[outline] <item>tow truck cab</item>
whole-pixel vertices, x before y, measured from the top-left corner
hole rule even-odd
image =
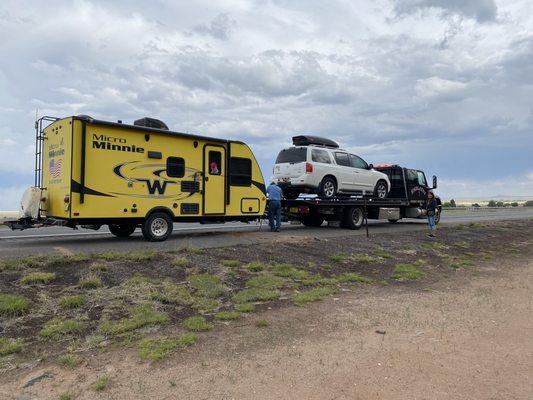
[[[386,164],[379,164],[373,167],[388,176],[391,183],[391,189],[389,193],[389,198],[397,198],[408,199],[411,203],[418,204],[426,201],[428,191],[435,189],[437,186],[437,177],[434,175],[431,188],[428,183],[424,172],[420,170],[405,168],[398,165]]]

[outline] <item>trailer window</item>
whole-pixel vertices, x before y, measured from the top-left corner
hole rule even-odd
[[[209,151],[209,174],[212,175],[221,175],[221,152],[217,151]]]
[[[167,176],[169,177],[173,177],[182,178],[185,174],[185,162],[183,158],[179,157],[168,157],[167,160],[166,166]]]
[[[335,158],[336,162],[338,165],[350,167],[351,166],[348,154],[346,153],[335,152]]]
[[[307,148],[303,147],[293,147],[291,148],[285,149],[280,152],[276,160],[276,164],[285,163],[296,163],[303,162],[307,161]]]
[[[235,186],[251,186],[252,180],[252,164],[250,159],[246,158],[235,157],[231,157],[230,162],[230,185]]]
[[[324,150],[316,149],[312,149],[312,161],[322,163],[331,164],[331,160],[328,152]]]

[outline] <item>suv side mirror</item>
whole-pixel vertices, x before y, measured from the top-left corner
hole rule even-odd
[[[370,170],[374,168],[373,164],[369,164],[368,167],[369,171]]]
[[[437,188],[437,178],[434,174],[433,179],[433,189]]]

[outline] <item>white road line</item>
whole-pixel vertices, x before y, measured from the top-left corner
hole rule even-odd
[[[78,232],[74,233],[58,233],[54,234],[32,235],[22,235],[4,236],[0,236],[0,240],[3,239],[17,239],[40,238],[54,237],[77,236],[104,235],[111,235],[111,232]],[[214,230],[232,229],[255,228],[259,228],[259,225],[234,225],[232,226],[191,227],[175,228],[173,232],[181,231],[202,230]]]

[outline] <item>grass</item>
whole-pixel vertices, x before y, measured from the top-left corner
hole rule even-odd
[[[15,271],[19,270],[23,268],[23,264],[17,259],[10,259],[6,260],[0,260],[0,271]]]
[[[279,293],[274,290],[259,288],[249,288],[236,293],[233,297],[233,301],[236,303],[247,303],[255,301],[268,301],[275,300],[279,298]]]
[[[153,291],[150,295],[152,300],[155,300],[165,304],[188,305],[193,303],[194,299],[189,291],[185,286],[172,283],[166,283],[163,288],[162,292],[157,291]]]
[[[68,354],[63,356],[59,359],[59,363],[63,366],[72,369],[76,368],[81,362],[81,359],[75,355]]]
[[[110,335],[116,335],[128,332],[147,326],[162,324],[168,322],[169,318],[167,314],[154,310],[149,304],[146,304],[135,307],[133,310],[130,317],[112,321],[104,321],[101,323],[99,328],[102,333]]]
[[[22,285],[43,284],[47,284],[54,280],[55,278],[55,273],[41,272],[34,272],[26,275],[22,277],[20,281]]]
[[[73,394],[69,392],[65,392],[60,395],[58,399],[61,400],[72,400],[74,399],[74,395]]]
[[[192,307],[196,310],[201,313],[206,313],[215,311],[220,305],[218,300],[216,299],[209,298],[199,296],[201,297],[194,297],[193,300]]]
[[[78,334],[82,332],[85,326],[80,321],[72,319],[64,319],[54,318],[48,322],[40,332],[39,335],[46,339],[57,339],[61,338],[66,335]]]
[[[150,261],[156,258],[157,253],[151,250],[145,250],[147,251],[127,252],[105,252],[94,255],[98,258],[108,261],[128,261],[135,262]]]
[[[0,337],[0,356],[4,356],[7,355],[21,352],[24,348],[24,345],[22,339],[12,339],[4,338]]]
[[[93,262],[89,267],[89,270],[93,272],[100,273],[104,273],[108,272],[108,267],[106,264],[97,262]]]
[[[382,248],[378,248],[373,251],[373,254],[381,258],[388,259],[394,259],[394,256],[388,251]]]
[[[80,279],[78,284],[81,288],[86,289],[93,289],[103,286],[102,281],[100,277],[96,276],[87,276],[87,277]]]
[[[341,263],[346,261],[349,259],[349,255],[348,255],[344,253],[340,253],[332,255],[329,257],[330,261],[337,263]]]
[[[359,274],[351,272],[347,272],[337,276],[338,281],[341,283],[356,283],[354,282],[369,284],[373,283],[373,281],[371,278],[365,277]]]
[[[200,274],[198,275],[193,275],[189,277],[189,281],[191,285],[195,290],[195,294],[199,296],[210,298],[217,298],[225,292],[224,288],[221,283],[219,277],[211,274]]]
[[[103,391],[108,388],[110,381],[109,376],[107,375],[102,375],[102,376],[98,378],[94,385],[94,389],[97,391]]]
[[[197,254],[202,254],[202,249],[193,247],[191,246],[185,246],[180,249],[180,252],[184,253]]]
[[[250,303],[244,303],[242,304],[236,304],[234,307],[235,311],[243,313],[250,313],[255,311],[255,305]]]
[[[73,295],[71,296],[66,296],[60,299],[60,306],[65,309],[75,309],[80,307],[86,304],[86,300],[85,296],[81,295]]]
[[[307,271],[300,270],[296,268],[290,264],[274,264],[271,269],[273,274],[280,277],[290,278],[297,279],[302,279],[309,275]]]
[[[369,263],[375,261],[375,258],[366,254],[352,254],[350,257],[350,259],[356,262],[363,263]]]
[[[259,272],[264,270],[265,269],[265,265],[263,263],[256,261],[258,262],[252,262],[247,264],[246,267],[250,272]]]
[[[256,327],[263,328],[263,327],[267,327],[269,325],[267,321],[263,319],[260,319],[255,322]]]
[[[213,326],[202,316],[191,316],[193,317],[186,318],[183,322],[183,326],[188,330],[198,332],[211,330]]]
[[[399,263],[401,264],[396,264],[391,277],[399,281],[415,280],[421,278],[424,274],[424,273],[411,264],[403,263]]]
[[[131,285],[141,285],[146,284],[157,285],[161,284],[161,280],[152,278],[149,277],[140,273],[135,273],[134,275],[127,280],[127,283]]]
[[[236,311],[221,311],[215,315],[215,319],[223,321],[227,321],[236,320],[240,318],[240,313]]]
[[[284,286],[285,282],[283,278],[270,274],[264,274],[257,276],[253,277],[246,282],[246,286],[249,287],[268,289],[278,289]]]
[[[337,279],[333,277],[325,277],[319,274],[313,274],[308,276],[302,280],[302,283],[307,286],[320,285],[335,285],[339,283]]]
[[[467,268],[472,266],[475,264],[470,260],[469,260],[464,257],[459,256],[457,257],[452,257],[450,263],[449,262],[448,266],[453,269]]]
[[[228,259],[224,260],[221,260],[220,263],[222,266],[234,268],[234,267],[238,267],[242,264],[241,261],[232,259]]]
[[[18,295],[10,294],[6,294],[0,293],[0,315],[2,316],[11,317],[15,316],[20,315],[27,311],[29,307],[29,302],[25,297]]]
[[[296,305],[303,305],[303,304],[320,300],[336,292],[335,288],[327,287],[320,287],[303,292],[295,293],[292,298]]]
[[[185,257],[178,257],[173,261],[173,265],[180,268],[185,268],[189,266],[190,266],[190,261]]]
[[[197,336],[191,333],[187,333],[179,336],[159,339],[144,339],[139,342],[137,347],[139,356],[143,359],[147,359],[153,361],[157,361],[161,360],[178,348],[184,348],[195,344],[197,340]]]

